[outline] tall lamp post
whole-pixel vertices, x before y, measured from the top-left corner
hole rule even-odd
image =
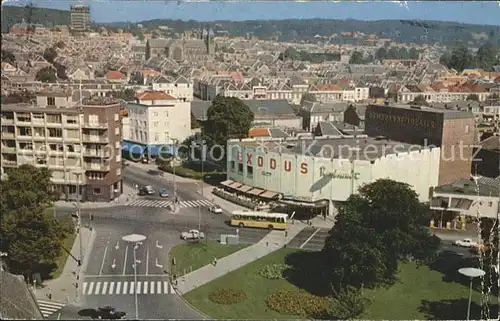
[[[81,265],[83,260],[84,255],[83,246],[81,226],[81,210],[80,203],[81,199],[80,194],[80,176],[84,174],[86,172],[82,169],[78,169],[80,170],[75,170],[71,172],[76,176],[77,176],[77,184],[76,188],[77,198],[77,221],[79,233],[80,255],[80,260],[79,265]]]
[[[178,141],[177,139],[173,139],[174,144],[173,159],[173,190],[174,188],[173,195],[174,197],[173,202],[174,206],[173,207],[174,213],[177,213],[177,195],[176,178],[176,174],[175,170],[176,166],[177,152],[178,154],[177,147]]]
[[[205,153],[205,147],[206,141],[204,140],[202,140],[201,145],[201,179],[202,177],[201,184],[201,194],[203,197],[204,193],[204,160],[206,156]]]
[[[146,241],[146,236],[138,234],[131,234],[122,237],[122,240],[129,243],[133,243],[134,244],[133,253],[134,265],[133,263],[134,275],[134,288],[135,310],[135,319],[139,321],[138,303],[137,282],[137,266],[136,251],[139,246],[139,243],[144,241],[145,239]]]
[[[466,276],[470,278],[469,296],[468,303],[467,316],[467,320],[469,320],[470,316],[471,299],[472,293],[472,289],[473,279],[479,277],[481,277],[485,275],[485,271],[482,270],[477,268],[473,268],[469,267],[470,268],[462,268],[458,270],[459,273]]]

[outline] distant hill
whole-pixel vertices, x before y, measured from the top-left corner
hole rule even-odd
[[[314,36],[328,37],[335,33],[340,37],[330,40],[335,43],[346,43],[357,44],[359,40],[341,33],[358,31],[368,35],[372,34],[380,38],[390,38],[397,42],[418,43],[440,43],[449,45],[459,43],[475,45],[479,45],[489,40],[496,42],[500,41],[500,26],[476,25],[436,21],[398,20],[364,21],[350,19],[344,20],[322,19],[303,19],[235,21],[223,21],[203,22],[191,20],[187,21],[163,19],[156,19],[137,23],[119,22],[108,24],[98,24],[113,29],[121,28],[136,35],[146,31],[137,29],[137,24],[142,24],[146,30],[153,30],[161,26],[169,26],[176,34],[191,29],[212,28],[216,34],[228,34],[234,36],[254,35],[262,39],[276,39],[280,41],[305,41],[314,42]],[[21,22],[23,18],[28,22],[30,16],[33,23],[41,23],[48,27],[55,25],[70,23],[70,15],[68,11],[33,7],[29,8],[14,6],[2,6],[2,32],[6,32],[15,23]]]
[[[8,31],[14,24],[19,23],[24,19],[27,22],[43,24],[44,26],[51,27],[55,25],[70,25],[70,11],[34,7],[30,8],[26,7],[2,5],[1,16],[1,29],[2,33],[8,32]]]

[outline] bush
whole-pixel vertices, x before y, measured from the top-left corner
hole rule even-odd
[[[284,314],[295,315],[308,318],[320,318],[324,317],[327,309],[330,305],[331,299],[330,297],[322,297],[311,294],[303,290],[296,291],[278,291],[268,296],[266,303],[269,308],[277,312]]]
[[[246,299],[246,294],[242,291],[229,288],[219,288],[208,295],[209,300],[215,303],[220,304],[229,305],[239,303]]]
[[[284,272],[290,268],[290,266],[285,264],[271,264],[264,266],[259,272],[259,274],[264,278],[276,280],[277,279],[283,279],[283,276]]]

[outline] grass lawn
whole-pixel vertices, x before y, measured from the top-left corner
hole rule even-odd
[[[176,273],[179,276],[190,272],[209,264],[211,264],[214,258],[221,258],[229,255],[248,246],[247,244],[231,245],[224,245],[214,241],[209,241],[206,245],[204,241],[201,242],[189,242],[178,245],[171,249],[169,257],[171,258],[175,257],[176,265],[172,272]]]
[[[51,278],[54,279],[58,278],[61,274],[68,258],[70,256],[63,248],[60,255],[55,262],[56,268],[50,275]],[[76,238],[76,234],[74,233],[67,233],[67,237],[62,241],[62,246],[67,250],[71,252],[72,247]],[[60,219],[62,225],[69,228],[74,225],[72,217],[65,217]]]
[[[310,265],[314,265],[313,260],[306,257],[313,254],[291,249],[282,249],[245,266],[186,294],[185,298],[201,311],[216,319],[283,319],[300,318],[296,316],[283,315],[268,308],[265,301],[268,295],[279,290],[290,290],[301,288],[314,293],[314,284],[319,284],[323,280],[314,280],[315,272],[292,273],[287,280],[270,280],[260,276],[259,271],[264,265],[285,263],[294,266],[291,262],[307,261]],[[398,280],[394,285],[387,289],[365,290],[365,294],[372,302],[360,319],[466,319],[468,292],[467,280],[462,284],[455,281],[443,281],[443,274],[426,266],[417,267],[414,263],[401,264]],[[209,293],[219,288],[229,287],[244,291],[248,298],[243,302],[231,305],[221,305],[211,302],[208,298]],[[473,292],[473,300],[479,302],[481,295],[477,292]],[[472,311],[478,307],[473,305]],[[471,318],[475,314],[471,311]]]

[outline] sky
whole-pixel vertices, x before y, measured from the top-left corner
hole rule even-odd
[[[207,21],[220,20],[271,20],[299,18],[351,19],[364,20],[407,19],[449,21],[478,24],[500,25],[500,1],[442,1],[438,2],[430,1],[419,2],[415,1],[387,1],[377,2],[373,1],[359,2],[348,1],[336,2],[304,1],[300,2],[286,1],[245,1],[231,2],[224,0],[211,1],[201,0],[197,2],[149,0],[101,0],[83,1],[61,0],[31,0],[35,6],[68,10],[71,4],[78,3],[90,4],[92,19],[98,23],[105,23],[123,21],[134,22],[155,19],[173,19]],[[15,4],[27,4],[27,0],[3,0]]]

